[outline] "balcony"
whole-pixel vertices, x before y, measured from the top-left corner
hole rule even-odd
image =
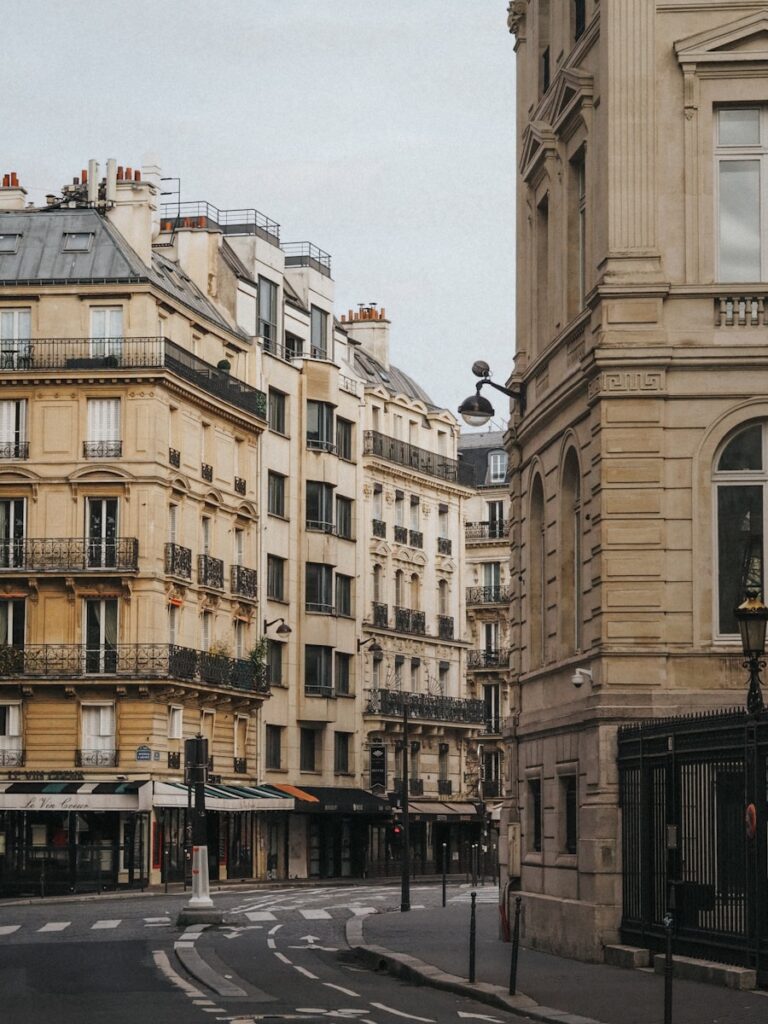
[[[335,608],[333,604],[324,602],[311,602],[307,601],[305,604],[305,612],[313,614],[322,614],[331,616],[335,615]]]
[[[470,587],[466,589],[466,605],[499,604],[505,604],[512,600],[513,590],[511,586],[507,585],[497,585],[495,586],[488,586]]]
[[[7,767],[22,767],[25,763],[25,751],[19,747],[12,749],[0,749],[0,768]]]
[[[372,519],[372,533],[374,537],[385,539],[386,537],[386,522],[379,519]]]
[[[247,774],[247,759],[243,757],[233,757],[233,772],[236,774]]]
[[[122,457],[122,441],[118,440],[102,440],[100,441],[87,441],[83,442],[83,458],[88,459],[118,458]]]
[[[423,796],[424,788],[424,784],[422,778],[409,778],[409,795],[411,796],[418,797]]]
[[[75,767],[116,767],[119,762],[119,751],[116,749],[80,749],[75,751]]]
[[[167,754],[167,768],[174,770],[180,770],[181,766],[181,753],[178,751],[174,752],[170,751]]]
[[[409,545],[419,549],[423,548],[423,532],[411,529],[409,532]]]
[[[438,629],[438,635],[440,639],[450,640],[454,640],[454,620],[453,616],[439,615],[437,617]]]
[[[388,605],[373,601],[372,608],[373,625],[378,628],[388,629],[389,625],[389,618]]]
[[[481,725],[486,717],[484,701],[475,699],[466,699],[407,692],[399,690],[388,690],[379,689],[370,691],[364,714],[392,718],[402,718],[404,703],[408,704],[408,715],[414,720],[452,722],[468,725]]]
[[[491,779],[482,782],[482,793],[484,799],[489,799],[498,798],[502,796],[501,780],[497,779]]]
[[[161,232],[173,232],[181,228],[213,229],[221,231],[224,235],[243,236],[257,236],[277,247],[280,246],[279,234],[281,226],[256,209],[243,209],[221,210],[206,201],[193,201],[189,202],[161,204]]]
[[[510,663],[510,649],[505,648],[503,649],[486,649],[469,651],[467,657],[467,667],[474,670],[483,669],[496,669],[507,668]]]
[[[198,555],[198,585],[213,589],[220,590],[224,590],[224,564],[222,560],[205,554]]]
[[[465,526],[465,540],[469,543],[481,543],[487,541],[502,540],[508,538],[510,527],[510,520],[493,520],[487,521],[468,522]]]
[[[405,526],[394,525],[394,539],[395,543],[408,544],[408,530]]]
[[[486,717],[482,731],[484,735],[496,736],[501,734],[501,718],[498,716],[493,716],[489,717]]]
[[[333,687],[329,685],[309,683],[305,683],[304,691],[305,696],[315,697],[332,698],[334,695]]]
[[[169,453],[168,457],[169,461],[169,464],[175,468],[180,468],[181,462],[181,454],[179,450],[173,448],[169,448]]]
[[[438,795],[443,796],[452,796],[452,780],[438,779],[437,786]]]
[[[113,540],[94,540],[79,538],[24,538],[0,541],[0,572],[24,571],[38,573],[85,572],[131,572],[138,570],[138,540],[134,538],[117,538]]]
[[[90,649],[83,644],[45,644],[20,647],[0,646],[0,678],[52,678],[115,677],[125,679],[173,679],[194,683],[206,682],[243,691],[269,693],[265,671],[257,671],[252,662],[166,644],[121,644]]]
[[[452,542],[450,538],[444,537],[437,537],[437,550],[438,554],[451,556],[452,552]]]
[[[234,489],[236,493],[242,496],[245,496],[247,488],[246,479],[236,476],[235,475],[234,482]]]
[[[334,523],[323,520],[315,520],[307,519],[305,522],[306,530],[312,532],[320,532],[330,534],[336,534]]]
[[[284,243],[281,247],[285,254],[285,268],[296,267],[311,267],[324,276],[331,278],[331,256],[311,242],[296,242],[292,243]]]
[[[391,463],[408,467],[423,474],[451,482],[464,482],[459,480],[459,462],[443,455],[420,448],[396,438],[385,435],[377,431],[364,431],[364,454],[378,457]]]
[[[398,632],[423,635],[425,634],[425,612],[399,607],[395,607],[395,630]]]
[[[257,571],[240,565],[231,565],[230,586],[231,592],[236,595],[252,600],[256,600],[257,596]]]
[[[306,441],[306,447],[310,450],[325,452],[332,454],[336,452],[336,445],[332,440],[318,437],[313,437],[307,436]]]
[[[213,468],[210,464],[202,463],[201,466],[201,476],[204,481],[211,483],[213,482]]]
[[[134,338],[69,338],[31,339],[16,342],[18,355],[13,359],[0,361],[0,373],[48,370],[86,370],[90,372],[104,370],[114,374],[116,370],[136,370],[164,368],[205,391],[236,406],[261,419],[266,420],[266,394],[248,385],[221,369],[198,358],[190,352],[171,341],[160,337],[138,337]]]
[[[25,460],[29,458],[29,441],[15,441],[13,442],[0,442],[0,459],[11,460]]]
[[[165,548],[165,573],[169,575],[173,575],[186,580],[191,580],[192,568],[192,553],[190,549],[174,543],[166,543]]]

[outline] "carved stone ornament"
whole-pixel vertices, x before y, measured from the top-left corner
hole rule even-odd
[[[517,35],[524,20],[527,12],[528,4],[528,0],[511,0],[507,9],[507,22],[510,33]]]

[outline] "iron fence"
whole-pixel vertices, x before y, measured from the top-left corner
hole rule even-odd
[[[505,539],[509,535],[510,524],[510,520],[493,520],[487,521],[468,522],[465,526],[465,540],[477,542],[477,541]]]
[[[505,668],[509,666],[510,660],[510,649],[485,649],[469,651],[467,657],[467,665],[469,669],[482,669]]]
[[[425,634],[425,612],[396,606],[395,609],[395,631],[421,635]]]
[[[449,557],[452,553],[452,540],[449,538],[441,536],[437,538],[437,550],[439,554],[448,555]]]
[[[161,230],[166,232],[175,231],[181,228],[211,228],[220,229],[224,235],[256,235],[276,246],[280,245],[279,237],[280,225],[256,209],[241,209],[221,210],[206,201],[192,201],[188,202],[161,204]]]
[[[13,459],[24,460],[29,459],[29,441],[14,441],[12,442],[4,442],[0,443],[0,459],[15,460]]]
[[[454,619],[452,616],[442,615],[438,615],[437,619],[438,625],[438,635],[440,639],[454,639]]]

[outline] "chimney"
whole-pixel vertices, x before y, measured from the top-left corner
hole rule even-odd
[[[378,309],[376,303],[359,304],[357,312],[349,311],[349,320],[342,314],[341,321],[350,338],[359,343],[364,351],[368,353],[386,369],[390,366],[389,353],[390,341],[389,336],[390,322],[386,316],[385,308]]]
[[[140,175],[142,181],[151,185],[156,189],[156,195],[157,199],[155,208],[152,214],[152,237],[154,242],[160,233],[160,212],[161,178],[162,173],[159,161],[155,155],[145,154],[142,161],[142,165]]]
[[[0,210],[10,211],[11,210],[23,210],[26,204],[26,190],[20,186],[16,171],[4,172],[2,176],[2,185],[0,188]]]
[[[107,209],[107,217],[147,266],[151,261],[153,233],[153,217],[157,216],[159,199],[159,188],[151,181],[144,181],[140,171],[133,171],[131,167],[120,165],[116,167],[116,179],[114,187],[114,205]],[[107,185],[111,185],[111,161],[108,162]]]
[[[189,218],[183,218],[175,233],[174,246],[175,254],[181,267],[203,293],[213,300],[217,299],[218,287],[218,265],[219,249],[223,235],[222,231],[205,217],[194,216]]]

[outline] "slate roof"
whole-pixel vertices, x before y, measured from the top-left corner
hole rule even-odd
[[[354,366],[365,382],[373,386],[381,386],[393,394],[401,394],[424,403],[431,409],[435,410],[439,409],[423,389],[411,378],[401,370],[390,364],[388,369],[368,353],[356,348],[353,353]]]
[[[154,251],[151,266],[145,265],[115,227],[94,209],[58,209],[54,210],[0,212],[0,235],[21,234],[17,252],[0,254],[0,285],[84,284],[103,283],[125,284],[151,283],[198,315],[224,330],[248,338],[243,332],[228,322],[191,280],[178,264]],[[69,233],[90,233],[94,236],[88,252],[63,252],[63,236]]]
[[[502,431],[490,431],[483,433],[461,433],[458,440],[458,454],[464,473],[471,473],[471,486],[480,487],[488,485],[488,456],[490,452],[504,450],[503,435]],[[497,486],[505,486],[501,483]],[[470,480],[469,475],[466,482]]]

